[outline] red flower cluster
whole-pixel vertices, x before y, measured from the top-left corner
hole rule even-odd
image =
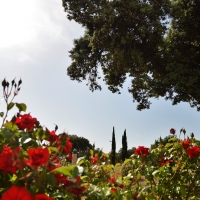
[[[10,172],[11,173],[16,174],[16,170],[19,168],[19,164],[18,161],[17,156],[20,150],[19,146],[18,148],[16,148],[13,152],[12,149],[8,146],[3,146],[2,153],[0,155],[0,170],[3,170],[5,174],[6,173]]]
[[[197,146],[194,146],[190,147],[187,151],[187,153],[188,157],[193,158],[198,156],[200,152],[200,148]]]
[[[172,159],[168,159],[165,157],[161,157],[158,162],[159,162],[159,163],[162,167],[164,165],[172,162]]]
[[[109,180],[109,183],[114,184],[116,187],[117,185],[121,188],[124,188],[124,184],[117,184],[115,177],[111,177]]]
[[[65,185],[63,186],[67,187],[71,187],[71,189],[69,189],[69,193],[70,191],[77,199],[81,199],[80,195],[86,190],[86,187],[82,186],[81,188],[80,184],[81,186],[81,181],[80,176],[77,176],[76,178],[76,182],[71,181],[67,179]]]
[[[186,139],[182,142],[182,146],[186,149],[188,149],[190,141],[188,140],[190,139]]]
[[[52,143],[55,142],[57,142],[59,139],[58,135],[56,135],[54,129],[53,131],[49,131],[47,128],[46,130],[49,134],[49,136],[48,141]]]
[[[58,138],[57,143],[59,152],[60,151],[64,151],[67,155],[68,154],[70,153],[72,148],[72,144],[69,137],[68,137],[66,133],[61,134]]]
[[[47,128],[46,131],[47,131],[49,135],[47,140],[52,143],[54,143],[54,144],[58,149],[58,150],[62,151],[66,154],[68,159],[71,160],[72,160],[71,149],[72,151],[72,144],[69,137],[68,137],[66,133],[61,134],[60,136],[56,135],[55,131],[53,130],[54,131],[49,131]]]
[[[33,130],[34,127],[37,121],[37,119],[35,118],[31,118],[33,117],[29,114],[23,114],[25,115],[20,115],[18,116],[20,117],[16,118],[15,123],[18,127],[20,130],[28,129],[29,130]]]
[[[12,187],[5,192],[4,193],[2,196],[1,200],[20,200],[18,199],[23,200],[33,200],[33,199],[30,192],[25,189],[25,187],[17,187],[13,185]]]
[[[135,151],[135,155],[136,154],[140,156],[145,156],[149,155],[149,148],[143,146],[139,146]]]
[[[5,192],[3,194],[1,200],[54,200],[54,199],[49,197],[45,194],[36,194],[34,198],[32,196],[30,192],[25,189],[27,188],[23,187],[18,187],[14,185],[12,187]]]
[[[38,147],[40,148],[31,148],[27,150],[27,151],[29,158],[30,159],[24,159],[24,163],[29,166],[34,167],[38,167],[44,165],[48,163],[50,157],[49,150],[46,148]]]
[[[98,160],[98,156],[96,156],[92,158],[92,164],[97,164]]]

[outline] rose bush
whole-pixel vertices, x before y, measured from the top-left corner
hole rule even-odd
[[[51,200],[82,200],[86,199],[91,200],[108,200],[112,199],[121,200],[135,200],[140,199],[149,200],[171,200],[200,199],[200,141],[196,140],[193,133],[185,140],[186,133],[185,129],[181,129],[179,139],[175,134],[176,132],[174,128],[170,129],[170,134],[174,134],[164,146],[161,141],[157,148],[151,149],[140,145],[133,153],[133,155],[122,163],[117,163],[114,167],[110,162],[109,155],[100,151],[90,150],[90,160],[85,157],[78,158],[76,165],[71,165],[72,151],[73,145],[66,133],[56,134],[57,126],[51,131],[47,128],[42,127],[38,119],[28,114],[23,114],[26,110],[26,105],[23,103],[14,103],[13,100],[20,90],[21,80],[17,84],[14,79],[10,84],[4,79],[2,83],[3,89],[3,93],[6,105],[6,113],[0,112],[2,118],[2,124],[0,132],[0,200]],[[9,121],[7,119],[7,114],[15,105],[18,109],[18,113]],[[184,139],[180,139],[182,132]],[[126,173],[123,173],[123,169],[127,169]],[[10,96],[13,91],[13,97]]]

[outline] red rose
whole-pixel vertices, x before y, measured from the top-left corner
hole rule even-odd
[[[182,146],[186,149],[188,149],[190,141],[187,139],[186,139],[182,142]]]
[[[80,176],[77,176],[76,178],[76,182],[72,181],[68,179],[67,178],[65,184],[64,182],[64,187],[66,187],[70,188],[69,191],[71,193],[78,198],[75,199],[80,199],[80,196],[82,193],[83,192],[86,190],[86,187],[82,186],[80,186],[81,182]]]
[[[171,128],[170,131],[170,133],[174,135],[176,131],[174,128]]]
[[[29,130],[33,130],[35,123],[36,125],[37,119],[35,118],[31,118],[33,117],[29,114],[23,114],[25,115],[20,115],[17,119],[16,117],[15,123],[18,127],[20,130],[28,129]]]
[[[92,158],[92,164],[97,164],[98,160],[98,156],[96,156]]]
[[[9,146],[3,146],[2,153],[0,155],[0,170],[3,170],[5,174],[6,173],[10,172],[11,173],[16,174],[16,170],[19,168],[19,164],[17,156],[18,152],[19,154],[20,149],[19,147],[17,148],[13,151],[12,150]]]
[[[115,188],[111,188],[111,191],[115,193],[117,192],[117,189]]]
[[[124,184],[120,184],[119,186],[120,188],[124,188]]]
[[[107,160],[106,159],[106,157],[107,156],[103,155],[99,158],[103,161]]]
[[[109,180],[110,183],[115,184],[116,182],[115,178],[113,177],[112,176]]]
[[[3,194],[1,200],[33,200],[31,194],[23,187],[17,187],[13,185],[12,187],[5,192]]]
[[[67,154],[71,152],[72,146],[72,142],[71,144],[70,139],[68,136],[67,138],[65,134],[61,134],[61,135],[58,139],[57,144],[58,142],[58,149],[61,151],[63,151]]]
[[[46,148],[39,147],[39,148],[35,149],[37,148],[31,148],[27,150],[27,151],[29,158],[30,159],[24,159],[24,163],[29,166],[33,167],[37,167],[47,164],[49,160],[50,154],[49,155],[49,150]]]
[[[193,158],[198,156],[200,152],[200,148],[197,146],[194,146],[190,147],[187,151],[187,153],[188,157]]]
[[[167,159],[166,157],[162,157],[159,159],[159,163],[162,167],[164,165],[172,162],[172,159]]]
[[[47,128],[46,130],[49,134],[49,136],[48,141],[53,143],[54,142],[58,141],[59,137],[58,139],[58,135],[56,135],[54,130],[50,132]]]
[[[35,200],[54,200],[54,199],[49,197],[45,194],[37,194],[34,199]]]
[[[72,153],[70,153],[66,156],[68,160],[72,160]]]
[[[136,154],[141,156],[145,156],[149,155],[149,148],[147,148],[143,146],[139,146],[135,151]]]

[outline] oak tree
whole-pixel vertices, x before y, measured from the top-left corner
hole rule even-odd
[[[102,89],[98,81],[102,76],[110,91],[119,93],[127,77],[131,77],[131,87],[127,89],[132,95],[134,101],[138,102],[137,110],[141,110],[146,108],[150,108],[150,98],[165,97],[166,100],[171,100],[173,105],[183,101],[200,110],[200,91],[198,87],[200,84],[200,0],[63,0],[63,6],[66,12],[69,20],[73,20],[82,25],[85,29],[85,34],[78,39],[74,39],[74,46],[69,53],[72,60],[72,64],[68,67],[67,72],[71,79],[79,81],[87,80],[91,91]]]

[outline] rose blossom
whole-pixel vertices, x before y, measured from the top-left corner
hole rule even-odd
[[[92,158],[92,164],[97,164],[98,160],[98,156],[96,156]]]
[[[49,197],[45,194],[36,194],[36,197],[35,195],[34,200],[54,200],[54,199]]]
[[[33,117],[29,114],[25,114],[23,115],[19,115],[19,117],[17,117],[14,123],[17,125],[20,130],[28,129],[29,130],[33,130],[35,123],[36,125],[37,119],[35,118],[31,118]]]
[[[3,146],[2,151],[2,153],[0,155],[0,170],[3,170],[5,174],[9,172],[13,174],[16,174],[16,170],[19,168],[19,164],[17,156],[20,150],[20,147],[17,147],[13,152],[12,149],[8,146]]]
[[[53,131],[49,131],[48,129],[45,130],[48,132],[49,136],[48,140],[47,138],[48,141],[54,143],[52,142],[57,142],[59,139],[58,134],[57,136],[54,130]]]
[[[149,155],[149,148],[147,148],[143,146],[139,146],[135,151],[136,154],[141,156],[145,156]]]
[[[46,148],[38,147],[40,148],[31,148],[27,150],[27,151],[29,158],[30,159],[24,159],[24,163],[29,166],[33,167],[37,167],[47,164],[49,160],[50,154],[49,155],[49,150]]]
[[[66,154],[70,153],[72,148],[72,144],[69,137],[66,137],[68,136],[64,133],[65,134],[61,134],[60,137],[59,137],[57,142],[58,148],[60,151],[64,151]]]
[[[193,158],[198,156],[200,152],[200,148],[197,146],[194,146],[190,147],[187,151],[187,153],[188,157]]]
[[[159,162],[159,163],[162,167],[164,165],[172,162],[172,159],[168,159],[165,157],[160,157]]]
[[[112,176],[109,180],[110,183],[115,184],[116,182],[115,178],[113,177]]]
[[[174,128],[171,128],[170,131],[170,133],[174,135],[176,131]]]
[[[182,146],[186,149],[188,149],[190,141],[187,139],[186,139],[182,142]]]
[[[117,189],[115,188],[111,188],[111,191],[115,193],[117,192]]]
[[[29,191],[28,191],[23,187],[16,187],[14,184],[12,187],[5,192],[3,194],[1,200],[32,200],[32,197]]]

